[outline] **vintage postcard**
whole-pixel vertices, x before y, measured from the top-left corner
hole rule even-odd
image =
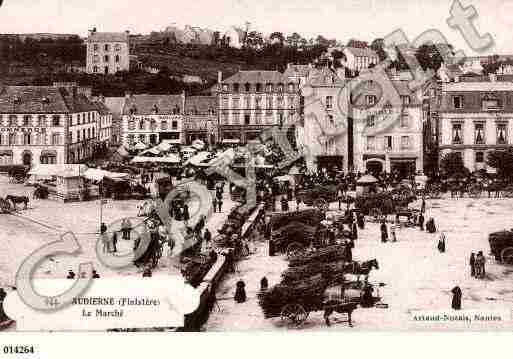
[[[247,1],[243,0],[198,1],[150,0],[143,2],[112,0],[3,0],[0,9],[0,333],[100,332],[391,331],[512,331],[513,325],[513,43],[510,38],[512,1],[398,0]],[[30,353],[31,346],[5,345],[3,354]]]

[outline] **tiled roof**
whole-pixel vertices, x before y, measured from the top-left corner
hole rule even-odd
[[[285,83],[288,79],[281,73],[277,71],[240,71],[221,82],[229,84],[232,83],[238,83],[242,84],[247,83],[271,83],[275,84],[280,83]]]
[[[484,82],[460,82],[442,83],[442,91],[447,92],[455,91],[460,92],[483,92],[506,91],[513,91],[513,82],[499,81],[493,82],[488,81]]]
[[[188,115],[190,113],[205,114],[209,114],[209,110],[215,110],[217,107],[217,97],[211,96],[190,96],[186,97],[185,106],[185,111]]]
[[[373,50],[369,48],[359,48],[351,47],[347,47],[343,50],[346,50],[352,53],[354,56],[359,57],[365,57],[363,56],[372,57],[378,57],[377,53]]]
[[[361,106],[366,106],[366,95],[375,95],[378,101],[382,94],[382,89],[377,83],[373,82],[369,82],[364,85],[357,87],[352,94],[355,101],[356,105]],[[417,106],[422,104],[421,100],[419,97],[420,93],[410,90],[409,85],[410,81],[391,81],[393,85],[399,96],[410,96],[410,106]]]
[[[309,65],[302,65],[292,64],[287,67],[287,68],[284,73],[284,76],[288,78],[290,77],[299,76],[303,77],[308,76],[308,75],[312,69],[313,68]]]
[[[129,40],[129,34],[125,32],[93,32],[88,38],[88,42],[128,42]]]
[[[111,112],[107,106],[103,103],[100,101],[95,101],[93,104],[95,105],[100,115],[107,115],[111,113]]]
[[[320,69],[313,68],[310,72],[307,81],[311,86],[343,86],[345,82],[344,79],[340,78],[334,71],[325,67]]]
[[[173,114],[173,109],[178,108],[182,112],[183,110],[182,95],[132,95],[131,97],[127,98],[123,110],[124,115],[130,114],[130,109],[135,108],[136,110],[136,114],[154,114],[155,105],[158,109],[158,114]]]
[[[96,110],[96,106],[83,95],[74,93],[69,89],[61,87],[43,86],[7,86],[0,90],[0,112],[5,113],[71,113],[92,111]]]

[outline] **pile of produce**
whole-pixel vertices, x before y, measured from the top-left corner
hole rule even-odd
[[[370,211],[375,208],[380,210],[382,214],[386,215],[395,213],[397,207],[407,207],[409,203],[413,202],[416,198],[414,195],[402,193],[382,192],[380,193],[371,193],[358,196],[355,201],[355,207],[360,210],[360,212],[366,215],[369,215]]]
[[[314,241],[317,231],[317,227],[310,226],[301,222],[294,221],[280,228],[276,231],[272,231],[272,240],[276,248],[280,251],[285,251],[291,243],[298,243],[306,247],[310,245]]]
[[[321,248],[311,253],[305,252],[292,257],[289,260],[289,267],[301,266],[317,262],[321,263],[325,263],[334,262],[347,259],[348,252],[345,245],[333,245],[327,247]]]
[[[265,318],[275,317],[280,315],[283,307],[285,304],[298,302],[305,303],[317,303],[322,302],[324,292],[328,285],[327,281],[322,278],[322,275],[317,275],[301,282],[296,282],[289,285],[281,284],[274,286],[265,292],[259,293],[259,303],[264,313]]]
[[[282,275],[282,283],[286,283],[288,284],[307,278],[308,278],[322,273],[325,278],[341,274],[348,270],[352,263],[349,263],[344,260],[332,262],[327,263],[315,262],[301,266],[289,267]]]
[[[211,268],[215,261],[211,258],[203,256],[200,256],[192,258],[188,258],[188,262],[184,266],[181,272],[186,281],[191,285],[196,288],[202,281],[205,276]]]
[[[320,210],[316,209],[308,209],[306,210],[297,211],[289,212],[277,213],[272,215],[271,220],[271,224],[273,229],[278,229],[292,222],[299,222],[315,227],[319,225],[324,218],[324,214]]]

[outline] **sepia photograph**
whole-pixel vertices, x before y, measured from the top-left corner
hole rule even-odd
[[[144,2],[113,0],[0,0],[0,335],[28,333],[104,333],[115,336],[186,333],[350,333],[370,331],[409,332],[507,332],[513,330],[513,49],[513,2],[506,0],[322,0],[315,3],[298,0],[248,2],[244,0],[195,1],[151,0]],[[11,340],[0,346],[7,356],[37,355],[37,347]]]

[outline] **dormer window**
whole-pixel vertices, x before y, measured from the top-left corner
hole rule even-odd
[[[502,105],[500,100],[496,97],[492,95],[487,95],[483,97],[482,102],[482,109],[486,111],[489,110],[496,110],[502,108]]]
[[[251,85],[248,83],[247,83],[243,86],[245,86],[245,92],[250,92]]]
[[[23,126],[30,126],[30,121],[31,123],[32,117],[29,115],[25,115],[23,118]]]
[[[293,83],[289,83],[288,86],[288,91],[292,93],[293,92],[295,91],[294,85]]]
[[[406,95],[402,96],[401,95],[401,100],[403,105],[410,105],[411,101],[411,100],[410,96]]]
[[[257,83],[256,86],[256,92],[262,92],[262,85],[261,83]]]
[[[227,92],[228,90],[228,85],[227,84],[223,84],[222,87],[222,91]]]
[[[366,98],[366,102],[367,106],[373,106],[375,105],[377,101],[377,97],[374,95],[367,95]]]
[[[278,83],[278,92],[283,92],[284,90],[284,86],[281,82],[279,85]]]
[[[273,92],[273,85],[271,83],[267,83],[266,86],[266,92],[270,93]]]
[[[234,83],[233,86],[233,92],[238,93],[240,89],[239,87],[241,86],[237,83]]]
[[[464,106],[463,96],[454,96],[452,97],[453,107],[455,109],[462,109]]]
[[[47,104],[50,102],[48,97],[43,97],[41,100],[42,103]]]
[[[159,113],[159,109],[156,103],[153,107],[153,112],[154,114],[158,114]]]

